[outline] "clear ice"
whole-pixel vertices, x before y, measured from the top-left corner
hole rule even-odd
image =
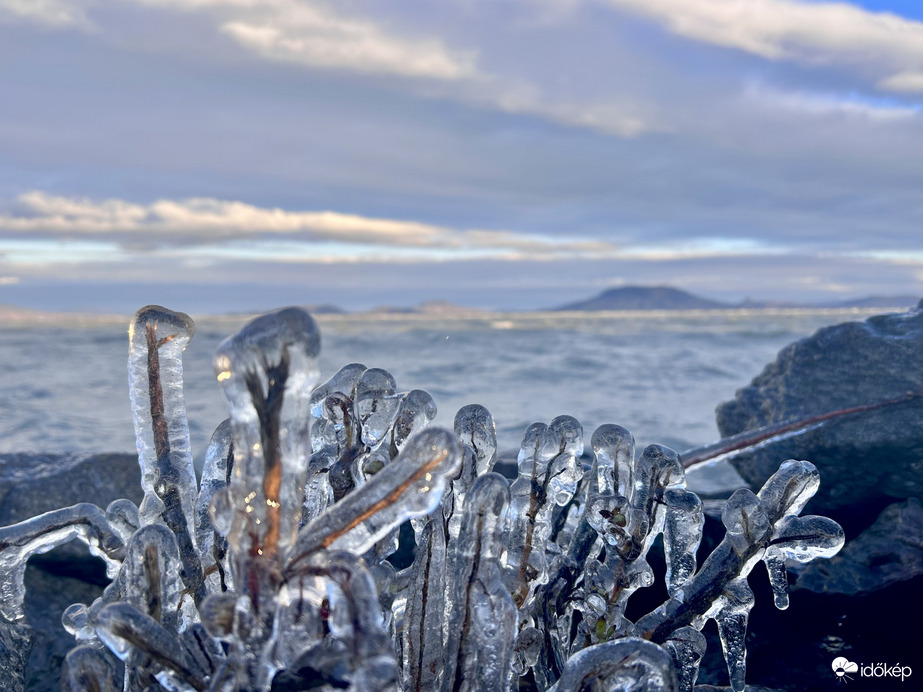
[[[129,382],[144,496],[140,507],[123,498],[102,509],[88,503],[60,509],[0,530],[0,672],[13,692],[19,692],[32,635],[24,613],[24,572],[29,557],[76,538],[106,562],[112,582],[94,603],[69,606],[61,624],[76,639],[61,672],[62,691],[221,692],[303,689],[404,692],[506,690],[636,689],[692,692],[706,647],[701,629],[710,618],[716,621],[733,690],[745,689],[747,621],[754,599],[746,578],[757,562],[765,562],[777,608],[788,607],[787,564],[833,556],[843,544],[843,530],[828,518],[798,515],[819,486],[818,473],[808,461],[786,461],[758,493],[740,489],[727,501],[722,517],[727,535],[707,557],[698,555],[704,519],[701,500],[686,489],[682,460],[669,448],[651,444],[638,455],[630,432],[614,424],[601,425],[591,436],[592,455],[584,457],[583,427],[568,415],[526,429],[512,482],[492,471],[498,458],[494,419],[484,406],[473,404],[458,410],[452,431],[431,427],[437,403],[423,390],[401,391],[388,371],[351,362],[319,385],[320,333],[314,320],[304,310],[290,308],[259,317],[221,345],[215,358],[216,377],[228,400],[229,418],[218,425],[207,448],[200,482],[194,477],[182,387],[182,354],[195,329],[188,316],[153,305],[138,311],[130,327]],[[646,557],[662,535],[668,601],[634,621],[626,617],[628,599],[655,579]]]

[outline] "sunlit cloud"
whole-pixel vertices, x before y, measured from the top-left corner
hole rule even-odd
[[[648,17],[662,24],[674,33],[695,40],[744,51],[771,60],[786,60],[815,65],[845,64],[862,73],[873,72],[879,88],[902,92],[923,90],[923,24],[887,13],[874,13],[843,2],[799,2],[792,0],[749,0],[745,2],[729,2],[725,0],[602,0],[611,6]]]
[[[116,246],[141,247],[149,253],[160,247],[179,246],[186,257],[213,258],[231,257],[272,259],[278,261],[349,261],[369,259],[435,260],[465,257],[544,259],[617,254],[618,248],[610,243],[570,237],[558,238],[499,230],[455,229],[412,221],[377,218],[327,211],[311,212],[259,207],[241,202],[202,198],[178,200],[161,199],[145,205],[118,199],[100,200],[50,195],[39,190],[21,194],[0,213],[0,231],[71,241],[77,236],[96,235],[95,245],[86,246],[104,254]],[[17,239],[0,243],[0,251],[20,260],[43,251],[37,241]],[[279,234],[299,236],[294,240],[279,241]],[[85,247],[74,243],[77,258]]]
[[[337,5],[293,0],[267,0],[257,3],[241,0],[134,0],[145,5],[188,11],[208,12],[213,17],[219,31],[247,50],[263,59],[298,64],[309,68],[338,70],[440,80],[456,80],[477,74],[474,51],[450,50],[439,37],[402,35],[369,18],[352,16],[332,9]]]

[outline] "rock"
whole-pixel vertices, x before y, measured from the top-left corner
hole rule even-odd
[[[61,625],[61,614],[66,607],[76,602],[89,603],[102,593],[103,588],[108,581],[102,561],[90,555],[84,544],[73,541],[44,554],[32,556],[26,571],[26,619],[34,632],[32,646],[24,660],[9,659],[8,666],[3,663],[7,636],[22,635],[20,631],[4,633],[0,622],[0,674],[4,675],[0,688],[41,692],[58,689],[61,665],[66,654],[76,643]],[[104,508],[113,500],[124,497],[139,503],[143,495],[140,485],[140,469],[135,454],[70,455],[8,454],[0,456],[0,526],[11,525],[48,511],[88,501]]]
[[[103,593],[103,584],[93,583],[68,575],[48,571],[33,560],[27,567],[25,580],[26,588],[25,610],[27,620],[35,632],[33,644],[25,665],[25,691],[30,692],[42,692],[59,689],[61,670],[65,656],[76,644],[74,637],[63,629],[61,618],[63,611],[73,603],[89,604]],[[97,560],[100,568],[99,577],[105,582],[105,572],[101,561]]]
[[[923,496],[923,300],[915,310],[905,313],[876,316],[863,321],[830,326],[784,348],[773,362],[746,387],[738,391],[734,400],[717,407],[718,430],[724,437],[777,422],[901,398],[902,402],[828,421],[819,427],[731,459],[732,464],[753,489],[758,489],[784,459],[808,459],[818,467],[822,481],[819,493],[812,499],[808,511],[833,517],[858,505],[873,504],[879,509],[891,500]]]
[[[124,497],[138,503],[143,497],[140,482],[140,468],[135,454],[105,454],[83,455],[18,453],[0,455],[0,526],[12,524],[52,510],[73,505],[79,502],[91,502],[104,509],[111,501]]]
[[[818,593],[860,594],[875,591],[912,578],[923,573],[923,503],[915,498],[899,503],[895,503],[886,508],[872,526],[847,543],[839,553],[829,560],[814,561],[799,575],[794,588],[805,589]]]
[[[34,638],[34,632],[28,625],[19,623],[10,623],[4,616],[0,615],[0,679],[3,685],[3,689],[9,692],[20,692],[25,689],[25,673],[26,663]]]

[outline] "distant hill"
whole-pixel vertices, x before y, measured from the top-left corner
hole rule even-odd
[[[627,286],[607,290],[595,297],[561,306],[553,309],[560,311],[642,310],[694,310],[727,309],[736,307],[730,304],[713,301],[699,297],[679,289],[663,286],[648,287],[644,286]]]
[[[804,303],[773,301],[757,301],[749,299],[736,304],[714,301],[694,295],[683,290],[664,286],[627,286],[607,290],[592,298],[551,309],[558,311],[681,310],[755,309],[780,308],[913,308],[920,302],[920,297],[907,295],[895,296],[874,296],[838,301],[811,303]]]
[[[847,308],[878,308],[901,307],[913,308],[921,301],[921,296],[903,295],[899,296],[872,296],[844,301],[822,304],[821,307]]]

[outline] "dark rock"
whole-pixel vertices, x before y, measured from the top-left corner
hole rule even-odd
[[[140,481],[140,468],[135,454],[107,454],[83,455],[19,453],[0,455],[0,527],[14,524],[46,512],[84,502],[90,502],[104,509],[111,501],[126,497],[138,504],[143,497]],[[71,566],[75,570],[87,568],[78,561],[91,559],[86,546],[78,542],[72,542],[49,553],[35,556],[32,561],[77,561]]]
[[[42,513],[81,502],[91,502],[104,509],[111,501],[125,497],[137,503],[144,497],[140,484],[140,470],[136,454],[105,454],[83,455],[18,453],[0,455],[0,526],[16,523]]]
[[[76,644],[74,637],[65,630],[61,623],[61,616],[64,610],[73,603],[84,603],[88,605],[101,595],[104,587],[71,576],[47,572],[33,560],[27,567],[25,580],[26,590],[25,610],[27,620],[34,631],[34,641],[25,666],[25,691],[30,692],[43,692],[59,689],[61,669],[65,656]],[[100,576],[105,577],[102,560],[95,560],[98,564]]]
[[[872,526],[847,543],[837,555],[828,560],[818,560],[810,563],[797,579],[794,589],[805,589],[819,593],[859,594],[879,590],[901,581],[905,581],[923,573],[923,504],[916,498],[899,503],[895,503],[886,508]]]
[[[90,502],[104,508],[113,500],[125,497],[137,503],[144,497],[140,485],[140,469],[135,454],[70,455],[7,454],[0,456],[0,526],[14,524],[45,512],[83,502]],[[102,560],[91,556],[86,546],[78,541],[72,541],[46,553],[32,557],[26,570],[26,619],[34,632],[32,646],[24,662],[18,664],[26,691],[43,692],[59,689],[60,670],[65,655],[75,645],[74,638],[61,626],[61,614],[66,607],[77,602],[90,603],[101,594],[108,581]],[[22,684],[0,664],[5,676],[0,683],[0,689],[23,689]]]
[[[923,496],[923,304],[907,313],[876,316],[862,322],[846,323],[822,329],[811,336],[788,346],[748,386],[738,391],[735,399],[717,407],[717,421],[722,437],[795,418],[803,418],[837,410],[903,398],[899,403],[830,420],[817,428],[732,459],[732,464],[753,489],[758,489],[785,459],[808,459],[820,469],[821,488],[808,507],[809,512],[833,516],[853,506]]]
[[[4,616],[0,615],[0,681],[3,689],[9,692],[20,692],[25,689],[25,675],[26,661],[29,655],[34,636],[33,630],[26,624],[9,622]]]

